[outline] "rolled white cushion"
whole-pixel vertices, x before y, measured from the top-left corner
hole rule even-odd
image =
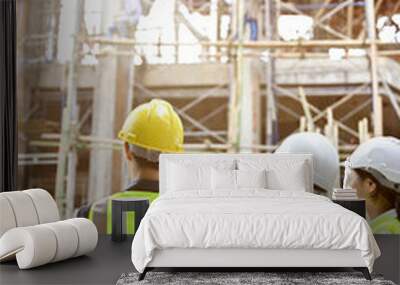
[[[56,251],[54,258],[50,261],[55,262],[73,257],[78,249],[78,243],[79,239],[78,234],[74,227],[71,224],[64,221],[61,221],[52,223],[44,224],[42,225],[52,230],[56,237],[57,246]]]
[[[97,229],[93,222],[87,219],[83,218],[76,218],[72,219],[66,220],[64,222],[68,223],[75,227],[76,231],[77,231],[79,240],[78,241],[78,247],[74,257],[85,254],[95,249],[97,244],[98,238],[98,234]]]
[[[91,251],[96,247],[98,239],[98,234],[95,225],[89,220],[80,218],[73,219],[46,224],[37,225],[28,227],[19,227],[8,230],[0,239],[0,261],[8,260],[12,258],[16,257],[18,265],[20,269],[26,269],[43,265],[47,263],[54,262],[85,254]]]
[[[26,269],[39,266],[51,262],[55,255],[57,246],[56,237],[52,230],[42,225],[35,225],[37,226],[22,227],[14,228],[6,232],[0,239],[0,260],[6,259],[11,256],[16,255],[17,262],[20,269]]]
[[[4,192],[0,194],[9,201],[14,213],[17,227],[31,226],[39,223],[38,215],[36,209],[32,200],[30,196],[22,191],[15,191],[11,192]]]
[[[2,193],[0,195],[0,237],[6,232],[10,229],[14,228],[17,226],[13,210],[8,199],[1,195]]]
[[[59,214],[56,202],[52,197],[46,190],[40,189],[30,189],[28,190],[24,190],[23,192],[29,195],[33,202],[39,219],[39,224],[49,223],[54,222],[59,220]]]

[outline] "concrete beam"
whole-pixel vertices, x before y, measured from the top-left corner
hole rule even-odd
[[[307,97],[312,96],[324,97],[335,96],[344,96],[354,90],[357,86],[348,85],[340,86],[336,86],[328,85],[326,86],[315,86],[303,87]],[[209,90],[205,89],[197,88],[171,88],[167,91],[163,90],[152,90],[153,93],[158,95],[156,97],[165,98],[182,99],[195,97],[199,97]],[[210,94],[209,98],[221,98],[229,96],[229,92],[228,88],[222,88],[209,93]],[[360,90],[355,96],[363,95],[364,96],[369,96],[371,93],[371,88],[368,86],[361,88]],[[292,92],[298,92],[298,86],[279,85]],[[287,94],[281,92],[279,90],[275,91],[276,96],[281,97],[287,97]],[[261,96],[266,96],[265,84],[260,87]],[[385,88],[381,87],[379,92],[382,94],[386,94]]]
[[[300,85],[304,86],[327,85],[340,85],[363,84],[371,81],[368,62],[365,58],[360,57],[335,61],[327,59],[276,59],[275,83],[279,85]],[[207,63],[203,64],[155,65],[150,65],[137,72],[142,84],[147,88],[157,92],[163,92],[170,93],[168,89],[179,88],[192,88],[192,90],[214,87],[220,85],[229,84],[229,65],[217,63]],[[58,89],[62,84],[64,68],[59,64],[49,64],[42,67],[37,87],[41,89]],[[378,61],[379,72],[384,76],[390,85],[400,91],[400,64],[392,59],[381,57]],[[93,88],[96,84],[95,71],[95,66],[80,66],[78,85],[79,89]],[[265,85],[264,75],[260,79],[260,84]]]
[[[41,65],[39,72],[39,78],[37,83],[37,87],[43,89],[58,89],[66,84],[62,81],[67,77],[63,74],[67,72],[67,70],[63,64],[55,63],[45,64]],[[77,85],[78,89],[82,89],[93,88],[96,84],[96,66],[81,65],[77,67],[79,76],[77,80]]]

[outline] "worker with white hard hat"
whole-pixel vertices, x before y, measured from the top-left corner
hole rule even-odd
[[[339,170],[339,159],[338,152],[330,141],[324,136],[318,133],[304,132],[291,135],[285,139],[275,152],[278,153],[307,153],[312,154],[313,158],[314,188],[315,193],[331,197],[332,190],[335,187],[338,180]]]
[[[166,100],[154,99],[149,102],[138,106],[128,115],[118,135],[119,139],[123,140],[123,150],[128,166],[131,181],[131,185],[124,191],[116,193],[111,196],[95,202],[85,207],[80,209],[80,216],[86,216],[95,223],[100,233],[104,233],[111,234],[112,230],[111,205],[112,198],[147,198],[151,202],[157,198],[159,190],[158,177],[158,161],[160,153],[178,153],[183,151],[183,128],[182,123],[178,115],[173,108]],[[133,216],[127,216],[127,224],[133,224]],[[127,234],[133,234],[133,229],[127,228]]]
[[[373,232],[384,234],[400,234],[400,140],[393,137],[377,137],[369,140],[359,146],[350,157],[349,162],[352,170],[350,179],[352,188],[356,189],[358,197],[366,200],[366,206],[367,214]]]

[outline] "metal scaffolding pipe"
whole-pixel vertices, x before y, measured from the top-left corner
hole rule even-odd
[[[368,36],[370,41],[370,47],[369,45],[370,54],[369,52],[371,74],[372,92],[372,110],[373,130],[374,136],[383,136],[383,125],[382,106],[382,102],[379,93],[378,68],[377,66],[378,64],[377,52],[378,48],[376,42],[376,25],[374,5],[374,0],[366,0],[366,16],[368,32]]]
[[[183,46],[196,46],[200,45],[205,46],[213,46],[229,48],[238,48],[241,44],[243,48],[250,49],[282,48],[330,48],[334,47],[341,48],[365,48],[370,46],[372,41],[369,39],[365,40],[352,39],[340,40],[305,40],[291,41],[271,40],[249,41],[243,41],[243,43],[236,41],[214,41],[216,42],[201,41],[197,43],[189,42],[144,42],[137,41],[133,39],[121,38],[87,37],[89,38],[81,38],[84,41],[106,45],[117,45],[140,46],[174,46],[178,45]],[[399,48],[399,43],[384,42],[379,40],[374,40],[373,42],[380,47],[395,48]]]

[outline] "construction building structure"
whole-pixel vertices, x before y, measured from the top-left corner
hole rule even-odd
[[[400,12],[400,1],[364,0],[298,0],[294,1],[272,0],[164,0],[172,4],[175,31],[172,40],[143,41],[135,37],[138,19],[131,21],[120,20],[128,1],[98,1],[103,9],[98,14],[99,30],[91,31],[87,24],[87,0],[45,0],[29,1],[17,0],[19,24],[18,43],[19,160],[20,188],[31,188],[39,185],[53,192],[63,216],[71,216],[77,206],[96,200],[123,189],[127,182],[125,166],[117,133],[129,111],[135,106],[152,98],[163,98],[172,103],[184,122],[186,152],[272,152],[286,136],[299,131],[313,131],[325,134],[337,148],[343,159],[370,136],[390,135],[400,137],[400,35],[394,41],[382,40],[379,36],[377,26],[378,18],[385,17],[391,19]],[[304,16],[312,19],[311,36],[294,39],[283,39],[278,30],[280,16]],[[182,11],[182,7],[190,14],[208,15],[214,24],[215,33],[211,38],[193,24]],[[60,24],[67,18],[70,32],[62,42],[70,44],[65,61],[59,59],[61,35]],[[149,63],[145,54],[151,49],[160,57],[167,52],[174,58],[166,63]],[[197,63],[187,63],[181,57],[183,51],[190,52],[191,47],[201,50]],[[132,1],[140,4],[141,17],[148,15],[157,1]],[[179,37],[182,26],[195,37],[196,41],[186,42]],[[223,19],[229,19],[228,31],[222,32]],[[89,57],[96,61],[88,65],[84,59]],[[395,21],[392,26],[399,32],[400,25]],[[332,58],[332,51],[340,52],[338,58]]]

